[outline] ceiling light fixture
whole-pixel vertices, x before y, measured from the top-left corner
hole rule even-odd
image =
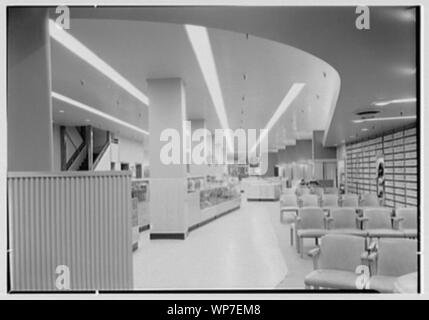
[[[373,105],[378,106],[384,106],[392,104],[405,103],[410,103],[415,102],[418,100],[415,98],[405,98],[403,99],[397,99],[385,101],[374,102]]]
[[[208,89],[217,115],[222,129],[226,130],[230,133],[227,136],[227,143],[230,153],[234,150],[232,138],[229,128],[228,120],[226,114],[224,102],[219,79],[209,37],[207,30],[207,28],[193,25],[185,25],[186,32],[200,67]]]
[[[51,93],[52,98],[59,100],[79,108],[80,109],[88,112],[95,115],[123,126],[143,134],[149,135],[150,134],[146,131],[117,118],[110,115],[99,110],[84,104],[68,97],[60,94],[56,92]],[[91,120],[87,119],[85,121],[89,122]]]
[[[361,128],[361,131],[365,131],[364,132],[368,131],[368,128]]]
[[[265,139],[270,130],[271,130],[280,118],[288,108],[304,87],[306,83],[294,83],[270,119],[266,125],[264,131],[260,134],[259,138],[251,150],[251,153],[254,153],[259,145],[263,139]]]
[[[418,117],[415,115],[411,116],[407,116],[389,117],[372,118],[364,119],[356,119],[352,121],[355,123],[360,123],[378,121],[385,121],[404,120],[410,120],[415,119]]]
[[[49,20],[49,32],[51,37],[76,55],[99,71],[114,82],[147,106],[149,106],[149,98],[139,90],[114,69],[78,40],[70,34],[61,28],[60,29],[53,20]]]

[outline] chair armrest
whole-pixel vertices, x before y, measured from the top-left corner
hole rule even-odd
[[[296,230],[300,229],[301,217],[297,216],[295,216],[295,230]]]
[[[392,221],[393,229],[398,230],[402,229],[401,227],[401,223],[404,219],[404,217],[391,217]]]
[[[371,276],[376,274],[376,270],[377,254],[376,252],[363,252],[361,256],[361,263],[369,268],[369,271]]]
[[[377,243],[374,241],[372,241],[368,246],[368,251],[371,252],[375,252],[377,249]]]
[[[313,260],[313,269],[316,270],[318,269],[318,261],[320,253],[320,249],[319,247],[311,249],[308,253],[308,257],[309,255]]]
[[[362,225],[361,225],[363,230],[367,229],[366,228],[366,223],[368,220],[368,218],[363,216],[358,216],[357,215],[356,220],[358,223],[362,223]]]
[[[329,229],[330,229],[331,225],[331,223],[334,219],[330,216],[324,216],[325,224],[326,228]]]

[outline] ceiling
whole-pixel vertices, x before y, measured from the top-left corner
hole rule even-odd
[[[263,128],[294,81],[304,81],[307,85],[270,134],[271,147],[279,146],[287,140],[305,137],[312,130],[325,130],[325,144],[330,145],[366,137],[414,120],[399,120],[356,124],[351,121],[358,118],[354,111],[369,108],[374,101],[415,97],[415,22],[410,11],[399,7],[370,7],[370,30],[358,30],[355,26],[355,7],[191,7],[175,8],[163,7],[111,8],[71,8],[71,28],[69,32],[97,54],[144,92],[147,78],[179,76],[185,80],[187,91],[188,118],[207,118],[209,128],[219,127],[202,75],[183,28],[183,23],[210,26],[209,33],[225,101],[226,111],[231,127]],[[141,103],[113,85],[104,77],[54,42],[52,48],[53,82],[54,90],[95,107],[101,108],[143,128],[147,128],[147,109]],[[416,104],[408,103],[380,107],[380,116],[416,115]],[[165,22],[169,23],[152,23],[144,21]],[[364,126],[368,131],[361,131]]]

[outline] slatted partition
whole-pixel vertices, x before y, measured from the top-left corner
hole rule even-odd
[[[415,125],[398,129],[377,137],[355,143],[348,144],[346,147],[347,156],[346,161],[347,188],[349,193],[357,193],[376,192],[376,153],[382,153],[384,157],[385,167],[385,205],[389,207],[415,207],[418,203],[418,166],[417,137],[416,126]]]
[[[132,289],[131,191],[130,172],[62,172],[60,173],[8,173],[9,263],[11,291],[41,291],[59,290],[56,284],[66,274],[60,265],[67,266],[70,273],[70,290]]]

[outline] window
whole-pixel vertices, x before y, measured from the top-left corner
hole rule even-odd
[[[116,171],[115,170],[116,165],[115,162],[111,162],[110,166],[110,170],[112,171]]]
[[[129,169],[129,163],[121,163],[121,171],[128,171]]]

